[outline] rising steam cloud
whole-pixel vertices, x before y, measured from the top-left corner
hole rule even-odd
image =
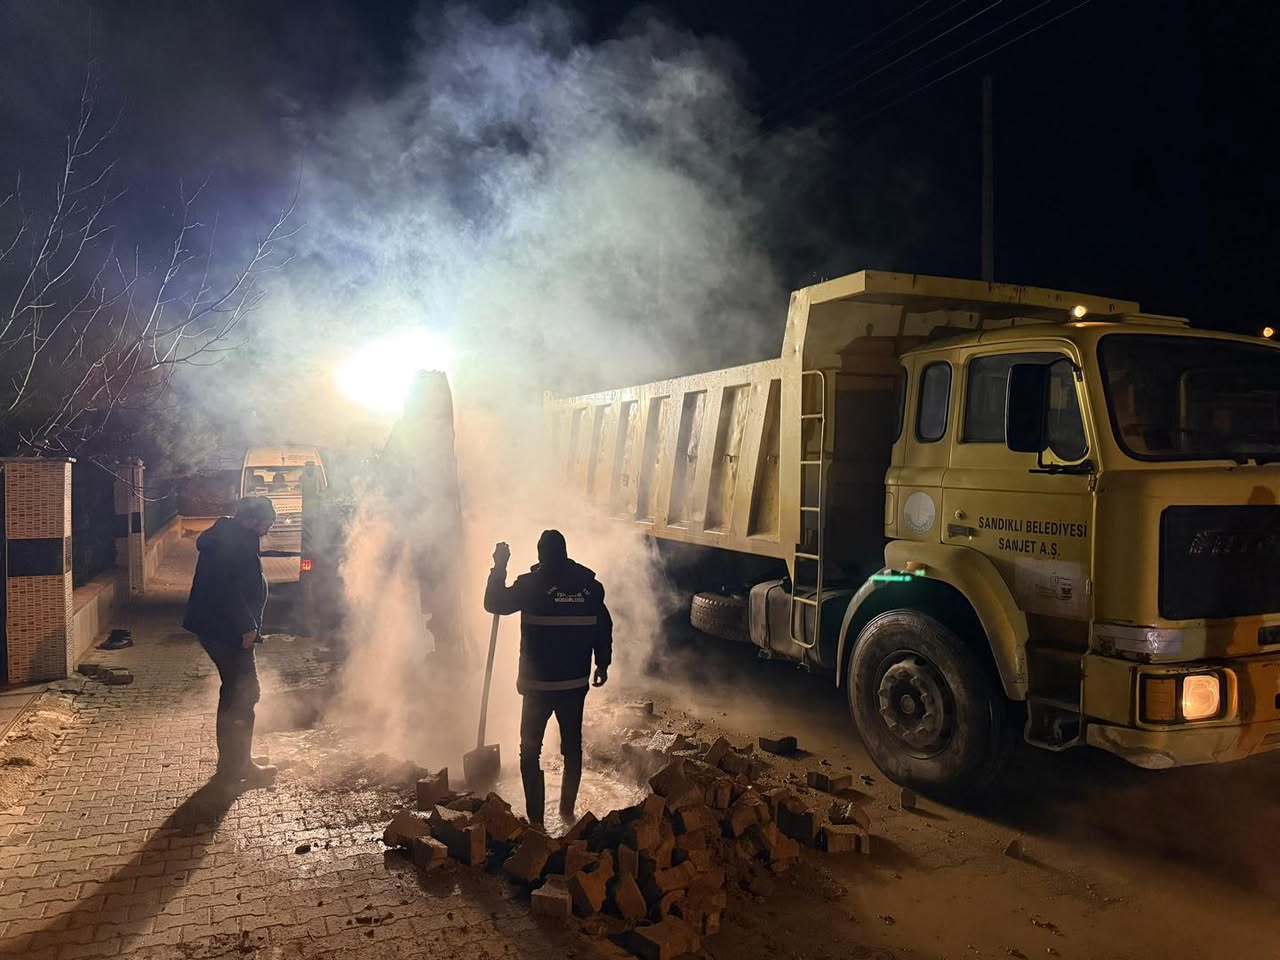
[[[352,344],[385,330],[421,325],[448,335],[458,358],[452,368],[466,537],[464,544],[442,543],[466,572],[470,642],[480,644],[488,635],[479,595],[494,540],[513,543],[512,576],[533,562],[533,543],[544,526],[565,530],[573,556],[598,571],[615,615],[619,670],[638,663],[668,608],[642,537],[594,515],[565,494],[544,461],[541,392],[578,392],[760,358],[778,350],[786,296],[765,243],[771,210],[769,182],[749,115],[739,101],[731,55],[654,19],[634,20],[618,37],[596,45],[579,43],[574,18],[557,8],[542,8],[501,24],[460,9],[420,23],[421,45],[405,85],[389,95],[364,94],[303,136],[305,244],[290,284],[300,339],[313,341],[316,327],[328,326],[327,342]],[[353,716],[397,732],[398,748],[424,762],[447,735],[404,720],[404,698],[382,696],[389,664],[413,674],[427,646],[409,567],[400,566],[389,582],[350,577],[352,605],[377,627],[357,631],[370,669],[347,672],[369,680],[346,690]],[[363,556],[398,554],[402,537],[433,542],[435,517],[421,513],[357,525],[351,568]],[[496,735],[513,739],[515,625],[505,627],[495,690]],[[475,708],[458,707],[460,725],[469,731]]]

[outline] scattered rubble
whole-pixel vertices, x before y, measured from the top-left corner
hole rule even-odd
[[[918,804],[918,796],[911,788],[902,787],[899,793],[899,802],[902,810],[913,810],[917,808]]]
[[[90,661],[85,661],[76,668],[78,673],[108,685],[124,685],[131,684],[134,679],[133,674],[127,668],[107,665]]]
[[[1004,855],[1013,859],[1022,859],[1024,856],[1024,847],[1021,838],[1014,837],[1006,846],[1003,851]]]
[[[769,738],[761,736],[758,740],[760,748],[766,752],[777,755],[790,755],[796,753],[798,749],[798,742],[795,736],[785,736],[777,738]]]
[[[870,819],[857,804],[836,801],[825,818],[788,786],[766,788],[757,781],[764,767],[754,756],[754,746],[738,750],[723,736],[710,745],[692,744],[687,736],[667,731],[655,733],[637,753],[664,761],[649,777],[650,794],[643,801],[602,817],[586,812],[562,837],[552,837],[515,814],[495,792],[484,797],[447,791],[447,770],[420,779],[416,798],[436,797],[429,809],[400,812],[385,829],[384,842],[409,854],[421,870],[432,870],[449,861],[501,870],[510,880],[528,889],[534,914],[560,922],[573,921],[586,934],[610,937],[640,958],[672,958],[701,951],[701,938],[718,932],[730,889],[739,888],[759,898],[772,894],[776,878],[799,862],[802,846],[832,852],[871,853]]]
[[[809,771],[807,775],[807,786],[827,793],[836,794],[852,788],[852,774],[831,775],[823,771]]]

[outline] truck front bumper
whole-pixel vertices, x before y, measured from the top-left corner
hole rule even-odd
[[[1145,768],[1158,769],[1196,764],[1229,762],[1280,748],[1280,654],[1178,664],[1150,665],[1091,654],[1085,657],[1085,704],[1089,715],[1086,742]],[[1227,711],[1222,719],[1197,723],[1162,725],[1140,723],[1137,718],[1138,692],[1141,674],[1160,674],[1166,671],[1193,671],[1202,669],[1219,671],[1227,677],[1229,692]],[[1127,704],[1122,712],[1116,703],[1122,690],[1127,692]]]

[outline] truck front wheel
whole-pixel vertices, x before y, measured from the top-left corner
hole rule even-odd
[[[927,615],[912,610],[895,610],[878,615],[862,630],[849,663],[848,694],[852,718],[874,763],[894,781],[937,796],[955,797],[979,790],[995,776],[1003,759],[1008,739],[1005,735],[1005,699],[988,665],[955,633]]]

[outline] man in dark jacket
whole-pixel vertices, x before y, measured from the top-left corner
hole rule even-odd
[[[198,559],[182,627],[195,634],[217,668],[221,679],[216,726],[218,761],[215,779],[227,785],[261,785],[273,781],[276,768],[256,764],[250,759],[256,706],[260,693],[253,645],[259,640],[268,589],[259,554],[259,542],[275,521],[275,510],[266,497],[244,497],[238,502],[235,517],[221,517],[197,539]]]
[[[564,769],[559,812],[566,821],[572,820],[582,772],[582,728],[585,700],[589,685],[602,686],[607,680],[612,650],[612,621],[604,600],[604,590],[592,571],[568,558],[565,539],[559,531],[549,530],[542,534],[537,544],[539,563],[506,587],[506,567],[511,552],[506,543],[497,544],[484,598],[485,611],[495,614],[521,613],[521,643],[517,688],[523,697],[520,737],[520,766],[530,823],[542,825],[546,793],[539,757],[547,723],[554,712],[559,726]],[[594,681],[590,678],[593,654],[595,659]]]

